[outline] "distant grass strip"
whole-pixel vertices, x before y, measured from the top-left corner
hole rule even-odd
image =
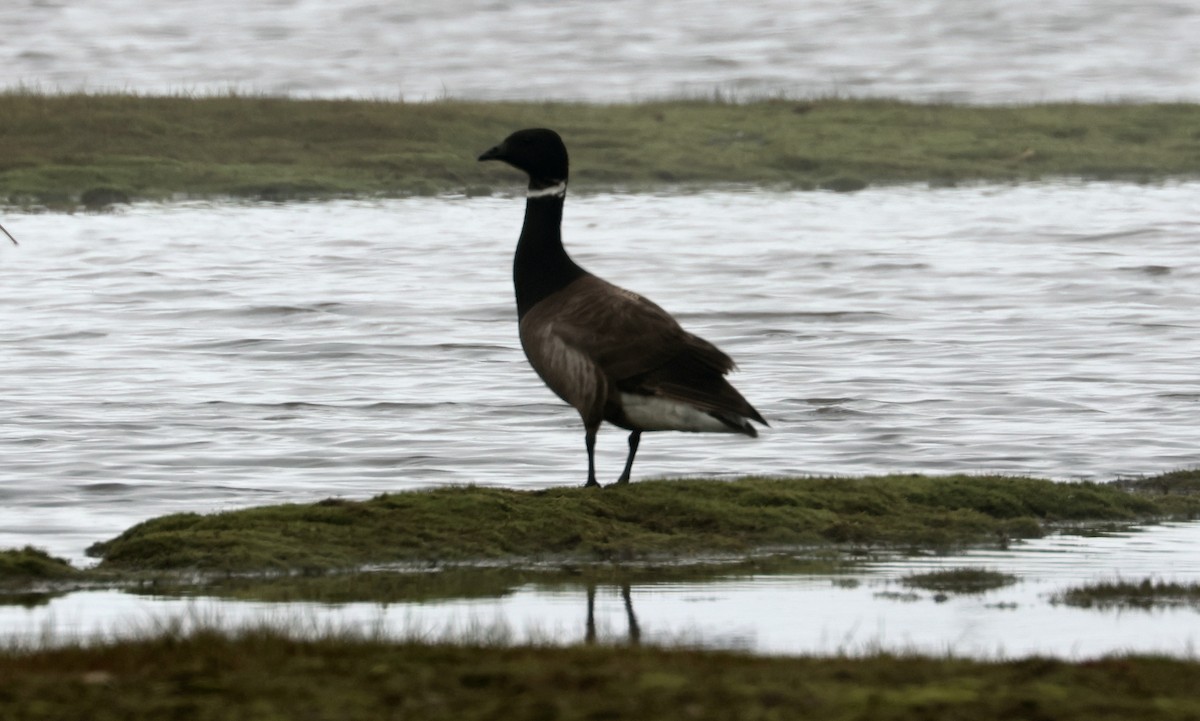
[[[743,184],[852,191],[876,183],[1003,181],[1064,177],[1143,180],[1200,176],[1200,104],[1063,103],[1002,107],[978,107],[877,100],[682,100],[603,105],[575,103],[442,101],[426,103],[337,100],[295,100],[253,96],[163,97],[111,94],[42,94],[18,90],[0,93],[0,202],[70,207],[79,204],[99,206],[128,199],[226,195],[274,200],[362,195],[398,196],[452,191],[486,195],[493,187],[516,188],[523,182],[514,172],[474,162],[477,154],[520,127],[547,126],[561,131],[572,153],[573,188],[643,188],[677,184]]]
[[[1150,609],[1188,606],[1200,610],[1200,584],[1171,582],[1160,580],[1144,579],[1139,582],[1117,580],[1093,583],[1071,588],[1056,596],[1054,601],[1081,608],[1116,609]]]
[[[736,653],[597,646],[558,648],[429,645],[346,638],[299,641],[262,629],[233,635],[209,632],[50,650],[0,650],[0,718],[10,721],[209,719],[308,719],[312,721],[399,719],[471,721],[475,719],[688,719],[886,719],[898,721],[925,719],[1129,721],[1200,718],[1197,662],[1148,657],[1123,657],[1077,663],[1039,659],[993,662],[883,655],[867,657],[765,658]]]
[[[286,504],[205,515],[186,513],[152,519],[88,550],[102,559],[98,571],[192,569],[215,571],[324,570],[382,563],[497,560],[591,562],[733,554],[796,546],[875,546],[942,548],[1042,535],[1049,524],[1073,522],[1130,522],[1200,516],[1200,496],[1189,493],[1143,493],[1105,484],[1055,482],[1021,477],[896,475],[858,478],[746,478],[735,481],[699,480],[659,480],[602,489],[574,487],[529,491],[476,487],[452,487],[383,495],[366,501],[331,499],[312,504]]]

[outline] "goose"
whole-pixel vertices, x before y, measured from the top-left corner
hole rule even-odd
[[[734,433],[757,437],[753,422],[769,424],[723,376],[735,367],[731,358],[711,343],[684,330],[670,314],[646,298],[596,277],[571,260],[562,244],[561,224],[568,177],[568,153],[560,135],[551,129],[533,128],[518,131],[479,156],[478,161],[501,161],[529,175],[524,222],[516,248],[513,270],[520,341],[528,361],[546,385],[559,397],[578,411],[584,426],[588,464],[587,487],[597,486],[594,451],[599,426],[605,421],[629,432],[627,461],[616,484],[628,484],[642,432],[669,431]]]

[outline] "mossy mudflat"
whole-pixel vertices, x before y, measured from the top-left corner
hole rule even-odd
[[[1140,493],[1105,484],[1056,482],[1021,477],[896,475],[859,478],[746,478],[735,481],[699,480],[658,480],[602,489],[576,487],[531,491],[476,487],[452,487],[383,495],[366,501],[331,499],[312,504],[288,504],[205,515],[185,513],[150,520],[88,550],[103,559],[99,571],[195,569],[215,571],[322,570],[401,562],[509,561],[596,562],[747,553],[768,549],[807,547],[856,547],[945,548],[1041,535],[1051,524],[1089,521],[1132,522],[1200,515],[1200,496]]]
[[[475,156],[519,127],[549,126],[562,132],[572,153],[573,188],[595,189],[728,184],[852,190],[876,183],[1001,181],[1064,177],[1147,180],[1200,175],[1200,104],[1061,103],[1004,107],[909,103],[891,100],[766,100],[740,103],[715,100],[680,100],[607,105],[541,102],[465,102],[398,103],[367,100],[295,100],[254,96],[158,97],[112,94],[43,94],[10,90],[0,94],[0,201],[72,207],[85,198],[159,198],[226,195],[273,200],[361,195],[424,195],[447,191],[486,195],[490,186],[518,188],[522,180],[510,171],[475,163]]]
[[[299,641],[273,631],[253,630],[237,634],[207,632],[48,650],[0,649],[0,716],[8,721],[43,719],[311,719],[315,721],[399,718],[465,721],[476,719],[836,719],[1054,719],[1087,721],[1198,718],[1197,662],[1149,657],[1120,657],[1076,663],[1042,659],[995,662],[882,655],[869,657],[765,658],[736,653],[638,647],[588,646],[553,648],[401,643],[338,637]]]

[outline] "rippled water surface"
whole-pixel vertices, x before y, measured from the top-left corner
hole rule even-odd
[[[1011,550],[869,562],[844,573],[723,578],[710,581],[649,583],[595,589],[592,623],[596,640],[698,645],[775,654],[914,652],[990,658],[1035,655],[1077,659],[1132,652],[1195,657],[1200,639],[1200,612],[1191,606],[1119,611],[1068,607],[1055,599],[1063,590],[1090,582],[1150,578],[1185,583],[1200,583],[1200,523],[1166,525],[1100,537],[1059,536],[1027,542]],[[271,603],[139,595],[113,590],[74,593],[27,607],[0,604],[0,641],[45,643],[145,634],[163,628],[201,626],[235,628],[265,624],[302,635],[338,630],[401,638],[489,639],[504,642],[580,643],[589,636],[588,590],[585,586],[529,584],[500,597],[390,603]],[[908,587],[901,577],[939,569],[964,567],[996,570],[1018,576],[1015,584],[981,594],[936,593]]]
[[[358,497],[434,484],[473,483],[527,488],[582,483],[586,466],[579,417],[548,392],[528,367],[517,342],[509,269],[524,200],[496,197],[286,204],[145,204],[105,215],[6,215],[3,222],[24,244],[0,253],[0,547],[31,543],[78,560],[86,546],[153,516],[337,496]],[[1199,185],[1080,184],[951,189],[885,188],[852,194],[739,192],[571,197],[564,234],[577,260],[597,273],[654,299],[740,362],[733,381],[773,424],[759,439],[655,433],[644,438],[634,476],[910,472],[999,472],[1100,480],[1200,464],[1200,226],[1194,212]],[[602,480],[619,475],[625,435],[609,429],[600,435],[598,465]]]
[[[424,0],[404,2],[288,0],[158,3],[151,10],[132,0],[6,0],[0,7],[5,40],[0,49],[0,88],[22,84],[48,90],[112,90],[146,92],[223,92],[229,89],[280,94],[425,99],[440,97],[622,101],[655,96],[722,92],[746,95],[868,95],[983,103],[1128,99],[1173,101],[1200,98],[1200,4],[1187,0],[1061,0],[1051,3],[1022,0],[876,2],[872,0],[639,2]]]

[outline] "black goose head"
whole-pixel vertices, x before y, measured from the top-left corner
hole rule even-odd
[[[499,160],[527,173],[530,178],[530,189],[542,189],[565,183],[568,177],[568,155],[561,137],[553,130],[541,128],[518,130],[506,138],[503,142],[480,155],[478,161]]]

